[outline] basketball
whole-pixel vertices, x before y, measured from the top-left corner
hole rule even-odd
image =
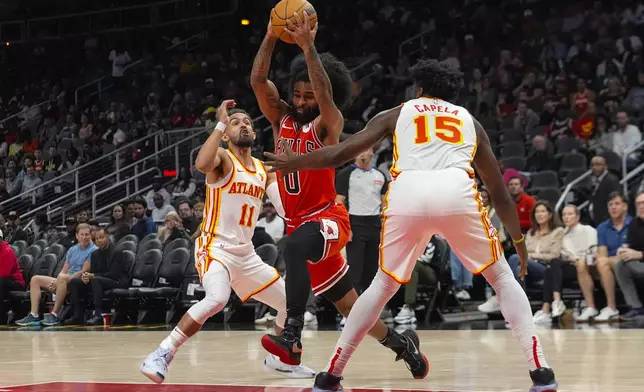
[[[307,0],[282,0],[275,6],[271,12],[271,21],[273,32],[284,42],[294,44],[295,42],[286,30],[287,21],[291,18],[293,18],[294,13],[298,13],[299,16],[303,21],[305,17],[304,11],[307,11],[311,19],[311,28],[314,28],[317,22],[317,15],[313,6]]]

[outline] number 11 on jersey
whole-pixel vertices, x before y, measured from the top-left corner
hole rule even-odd
[[[255,208],[254,206],[250,206],[247,204],[243,204],[241,210],[241,215],[239,223],[241,226],[252,227],[254,216]]]

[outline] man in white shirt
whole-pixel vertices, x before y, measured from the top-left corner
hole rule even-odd
[[[176,212],[173,206],[169,204],[165,204],[164,197],[160,194],[155,194],[153,198],[154,207],[151,215],[152,219],[155,223],[164,221],[167,214],[171,212]]]
[[[276,243],[284,236],[285,229],[285,225],[284,221],[281,217],[277,215],[275,208],[270,201],[266,201],[263,206],[264,217],[259,220],[256,227],[263,227],[267,233],[271,236]]]
[[[568,205],[563,209],[562,218],[566,228],[564,234],[561,256],[562,259],[574,262],[577,269],[577,279],[580,286],[587,306],[577,318],[578,322],[587,322],[589,318],[597,316],[598,312],[595,306],[593,294],[594,286],[594,282],[590,272],[590,266],[594,263],[598,240],[596,231],[593,227],[579,223],[580,217],[578,208],[574,205]]]
[[[627,150],[638,143],[642,140],[642,134],[637,126],[629,123],[629,115],[624,111],[619,111],[616,116],[616,129],[613,135],[613,151],[621,157],[622,157]],[[639,154],[635,152],[631,152],[627,158],[629,165],[638,163]]]

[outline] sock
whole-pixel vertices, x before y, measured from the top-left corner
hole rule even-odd
[[[293,317],[288,317],[285,323],[284,330],[282,331],[289,331],[293,333],[297,338],[301,338],[301,333],[304,325],[303,314],[302,317],[298,317],[292,318]]]
[[[341,376],[344,369],[348,361],[360,342],[378,320],[385,305],[397,291],[401,285],[381,271],[379,271],[370,286],[359,296],[350,313],[333,355],[330,360],[326,371],[335,376]],[[385,342],[393,342],[396,338],[387,337]]]
[[[31,312],[30,314],[37,319],[39,319],[39,314]]]
[[[388,332],[384,339],[380,340],[379,343],[395,352],[398,355],[402,354],[407,348],[407,342],[405,338],[401,335],[396,332],[392,329],[388,327]]]
[[[49,313],[55,317],[58,317],[57,313],[56,313],[52,311],[53,312]]]
[[[509,323],[515,337],[518,341],[528,361],[530,370],[534,370],[541,367],[549,367],[545,359],[539,339],[536,334],[536,329],[534,324],[530,306],[527,296],[519,283],[515,278],[504,256],[502,256],[498,261],[484,271],[483,274],[488,282],[494,289],[504,317]]]
[[[188,340],[188,336],[183,333],[178,327],[175,327],[171,333],[161,342],[160,347],[162,348],[171,350],[172,354],[176,354],[176,351]]]

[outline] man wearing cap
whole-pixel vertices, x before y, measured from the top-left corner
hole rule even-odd
[[[25,230],[20,227],[20,218],[16,211],[10,211],[7,216],[7,224],[6,222],[7,229],[5,233],[5,238],[10,242],[20,241],[21,240],[29,242],[29,236]]]
[[[267,200],[263,205],[263,217],[257,222],[257,227],[262,227],[265,229],[266,233],[270,235],[273,241],[277,242],[284,236],[285,228],[284,220],[279,216],[277,214],[275,208],[268,198]]]
[[[6,310],[4,307],[4,301],[10,291],[25,291],[25,282],[21,272],[17,256],[9,245],[4,239],[4,235],[1,229],[0,231],[0,325],[4,325],[7,321],[6,316]]]

